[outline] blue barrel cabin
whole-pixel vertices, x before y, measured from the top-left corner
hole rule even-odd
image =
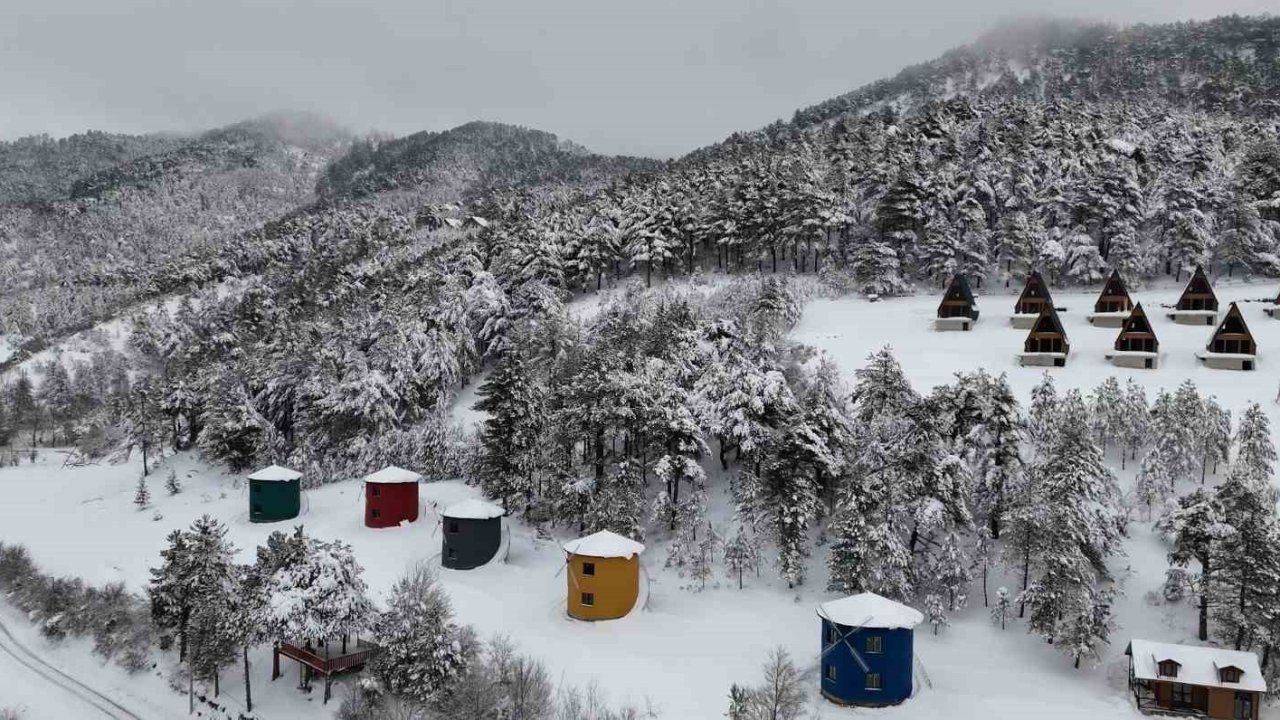
[[[840,705],[885,706],[900,704],[913,694],[913,628],[923,621],[923,615],[913,608],[872,593],[862,593],[823,604],[818,609],[822,627],[821,692],[826,699]]]

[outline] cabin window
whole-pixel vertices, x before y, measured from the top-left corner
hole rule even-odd
[[[381,490],[380,486],[376,485],[372,485],[370,488],[370,495],[373,497],[379,497],[381,494]]]
[[[1192,708],[1192,687],[1186,684],[1176,683],[1172,685],[1172,708]]]
[[[1240,669],[1233,667],[1220,668],[1220,681],[1224,683],[1239,683],[1242,672]]]
[[[380,518],[381,514],[380,509],[371,509],[371,517],[374,519]]]
[[[867,653],[878,654],[883,652],[882,644],[883,636],[867,636],[865,644]]]
[[[1254,716],[1254,693],[1243,691],[1236,691],[1234,699],[1234,710],[1233,717],[1238,720],[1253,720]]]
[[[585,592],[581,594],[581,605],[589,607],[594,606],[594,593]]]
[[[455,520],[449,520],[448,523],[447,532],[454,534],[459,533],[459,523]]]
[[[259,493],[261,490],[262,485],[256,484],[251,484],[251,491],[254,493]]]
[[[827,680],[833,681],[837,680],[837,670],[836,666],[828,663],[825,667],[825,671],[824,674]]]
[[[457,554],[456,549],[450,548],[447,553],[448,559],[453,560],[457,560]]]
[[[832,623],[827,626],[827,642],[833,645],[841,639],[836,628]]]
[[[596,568],[594,562],[584,562],[582,567],[582,571],[583,575],[590,576],[594,576]]]
[[[1162,677],[1171,677],[1176,678],[1178,675],[1179,663],[1172,660],[1164,660],[1159,662],[1158,667],[1158,675]]]
[[[253,504],[252,507],[252,511],[254,514],[258,514],[262,513],[262,507],[258,504]]]
[[[881,677],[880,673],[867,673],[865,677],[865,689],[870,690],[882,690],[882,685]]]

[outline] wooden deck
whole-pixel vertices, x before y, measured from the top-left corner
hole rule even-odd
[[[309,687],[309,679],[313,674],[322,676],[325,680],[324,702],[327,703],[331,696],[332,677],[336,674],[362,667],[374,657],[380,648],[375,644],[357,639],[354,643],[349,645],[346,652],[341,652],[339,643],[330,643],[320,652],[315,649],[284,642],[278,643],[273,652],[273,681],[280,677],[280,656],[290,658],[302,666],[302,685]],[[339,652],[332,652],[332,646],[339,647]]]

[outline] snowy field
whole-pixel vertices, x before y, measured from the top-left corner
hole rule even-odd
[[[651,583],[649,608],[618,621],[580,624],[564,617],[563,534],[550,539],[517,522],[512,525],[509,562],[469,572],[440,571],[459,618],[487,637],[507,633],[527,652],[546,661],[554,679],[582,685],[595,680],[615,698],[651,699],[663,718],[723,718],[730,683],[758,683],[760,665],[771,646],[784,645],[808,672],[816,699],[820,630],[814,607],[827,599],[824,547],[816,550],[808,584],[788,591],[770,564],[741,591],[721,573],[702,593],[689,590],[686,581],[662,567],[666,552],[662,542],[652,543],[642,559]],[[979,584],[971,587],[969,607],[936,637],[927,626],[917,629],[916,650],[932,682],[900,707],[873,711],[837,708],[818,701],[824,718],[1090,718],[1140,718],[1125,692],[1124,644],[1131,635],[1175,643],[1193,638],[1194,612],[1188,605],[1163,605],[1152,599],[1163,580],[1166,548],[1145,523],[1131,524],[1125,555],[1113,563],[1122,594],[1115,609],[1118,625],[1099,665],[1074,671],[1069,658],[1028,633],[1016,620],[1003,633],[988,620]],[[225,521],[245,563],[272,530],[287,530],[294,524],[250,525],[243,480],[184,455],[170,460],[186,484],[183,494],[171,497],[162,490],[163,469],[152,482],[152,498],[162,520],[132,506],[137,465],[62,469],[62,455],[47,451],[38,464],[0,470],[0,541],[26,544],[46,572],[76,575],[94,584],[120,580],[140,592],[168,533],[207,513]],[[979,297],[983,317],[972,332],[935,333],[931,321],[938,298],[924,296],[871,303],[858,299],[812,301],[793,337],[828,352],[851,377],[869,353],[889,343],[918,391],[927,392],[959,370],[1006,372],[1022,403],[1045,369],[1017,367],[1015,356],[1026,333],[1007,324],[1012,295]],[[1160,370],[1115,369],[1102,358],[1119,331],[1086,324],[1093,293],[1054,294],[1073,348],[1067,367],[1051,370],[1059,389],[1090,389],[1108,375],[1137,378],[1152,394],[1190,378],[1236,415],[1251,400],[1261,401],[1277,427],[1275,397],[1280,358],[1280,322],[1264,316],[1259,302],[1241,306],[1261,349],[1257,371],[1248,373],[1203,369],[1192,354],[1208,340],[1212,328],[1173,325],[1158,309],[1178,295],[1177,289],[1135,293],[1151,316],[1164,353]],[[351,544],[379,601],[402,572],[416,561],[438,564],[440,537],[434,506],[442,507],[476,492],[455,482],[424,485],[424,517],[409,527],[373,531],[362,526],[362,486],[354,480],[306,492],[300,521],[315,538],[341,538]],[[185,712],[185,702],[153,672],[128,683],[115,668],[102,669],[81,641],[53,649],[9,609],[0,619],[57,666],[126,703],[143,718],[169,718]],[[271,684],[269,652],[261,649],[254,658],[255,708],[271,720],[328,717],[336,703],[321,712],[317,695],[296,691],[296,667],[286,665],[286,677]],[[87,710],[68,715],[69,700],[0,656],[0,705],[27,705],[29,718],[98,717]],[[1273,296],[1272,285],[1218,287],[1222,301]],[[235,705],[242,693],[238,667],[223,676],[224,699]],[[731,503],[724,494],[712,499],[711,519],[727,526]],[[458,417],[474,422],[468,394],[459,404]],[[993,576],[990,591],[1015,584]],[[1280,709],[1264,708],[1263,717],[1280,717]]]

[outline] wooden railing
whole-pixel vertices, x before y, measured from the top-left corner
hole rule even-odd
[[[358,642],[352,652],[324,657],[310,650],[287,643],[281,643],[279,647],[279,654],[293,659],[324,675],[340,672],[366,664],[377,653],[378,647],[370,643]]]

